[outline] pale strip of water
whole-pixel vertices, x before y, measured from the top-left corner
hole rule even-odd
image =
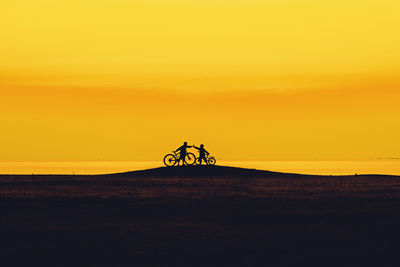
[[[400,175],[400,160],[376,160],[372,161],[220,161],[216,163],[219,165],[260,169],[281,172],[309,174],[332,175],[374,174],[385,174]],[[82,161],[78,162],[0,162],[0,174],[98,174],[124,172],[159,167],[163,166],[162,161]]]

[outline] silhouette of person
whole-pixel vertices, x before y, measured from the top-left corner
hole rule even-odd
[[[201,143],[200,147],[192,146],[199,151],[199,162],[200,166],[202,164],[202,160],[204,160],[204,161],[207,165],[208,163],[207,164],[206,154],[209,155],[209,152],[205,150],[203,143],[202,145]]]
[[[179,151],[180,155],[179,159],[178,160],[178,167],[180,162],[182,159],[182,166],[185,162],[185,158],[187,153],[187,148],[189,148],[193,146],[188,146],[186,141],[185,143],[184,141],[184,144],[176,150],[174,151],[177,152]]]

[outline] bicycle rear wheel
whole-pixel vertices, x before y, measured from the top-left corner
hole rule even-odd
[[[187,153],[185,157],[185,164],[187,165],[191,165],[195,164],[196,160],[196,156],[192,153]]]
[[[216,159],[214,157],[210,157],[208,160],[208,164],[211,165],[215,165],[216,163]]]
[[[164,158],[164,163],[167,167],[171,167],[175,165],[177,162],[177,158],[172,154],[167,154]]]

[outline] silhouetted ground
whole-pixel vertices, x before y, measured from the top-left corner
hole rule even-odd
[[[162,168],[121,174],[90,176],[0,176],[0,258],[1,266],[106,266],[351,266],[400,266],[400,176],[308,176],[224,167],[197,167]]]

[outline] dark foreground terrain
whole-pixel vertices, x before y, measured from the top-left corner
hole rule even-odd
[[[110,175],[84,176],[0,176],[0,266],[269,266],[400,266],[400,177],[371,175],[361,176],[308,176],[224,167],[193,167],[161,168],[144,171]]]

